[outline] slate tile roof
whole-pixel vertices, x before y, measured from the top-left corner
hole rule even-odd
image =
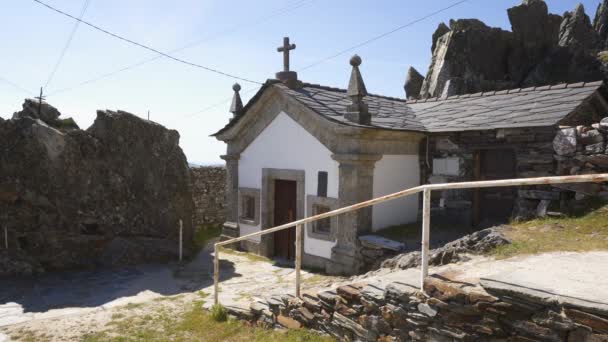
[[[369,94],[363,99],[367,102],[372,118],[371,126],[363,126],[344,119],[346,108],[350,101],[345,89],[341,89],[306,83],[302,83],[302,87],[293,90],[275,80],[269,80],[248,103],[243,113],[255,102],[268,87],[277,87],[315,112],[330,120],[346,125],[410,131],[431,132],[442,132],[524,127],[550,126],[555,125],[573,111],[603,85],[603,81],[524,88],[454,96],[444,99],[434,98],[410,101],[402,99]],[[238,117],[214,135],[218,135],[235,124]]]
[[[364,98],[372,115],[372,126],[387,129],[438,132],[476,130],[517,127],[550,126],[556,124],[570,113],[602,85],[602,81],[537,87],[452,96],[445,99],[431,99],[410,101],[370,94]],[[297,100],[319,114],[331,120],[348,125],[360,126],[345,119],[346,106],[350,103],[346,90],[305,83],[299,89],[290,89],[279,82],[272,86],[278,87]]]

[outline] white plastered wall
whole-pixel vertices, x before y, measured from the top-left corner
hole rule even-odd
[[[382,196],[419,185],[420,173],[418,155],[384,155],[375,165],[374,171],[373,188],[373,196],[376,197]],[[383,203],[374,206],[372,219],[373,231],[377,231],[391,226],[409,223],[416,222],[418,218],[418,196],[412,195]]]
[[[255,139],[241,154],[239,161],[239,187],[262,189],[262,168],[269,168],[299,170],[305,170],[305,195],[317,195],[317,179],[319,171],[326,171],[328,175],[328,186],[327,193],[328,197],[338,198],[339,164],[330,157],[332,153],[313,136],[282,111]],[[331,250],[335,242],[328,241],[311,238],[305,235],[305,253],[326,258],[331,258]],[[260,231],[261,225],[253,226],[240,223],[240,234],[244,235],[255,232]],[[257,237],[251,240],[259,243],[261,238]],[[306,217],[312,213],[305,213]]]

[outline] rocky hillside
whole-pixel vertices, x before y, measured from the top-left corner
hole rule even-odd
[[[125,112],[98,111],[94,125],[83,131],[70,119],[60,119],[59,111],[45,102],[39,110],[37,101],[26,100],[21,111],[8,120],[0,120],[0,249],[0,275],[26,273],[55,269],[136,263],[145,261],[176,260],[179,220],[183,219],[185,247],[191,246],[193,208],[188,165],[186,158],[179,146],[179,133]],[[8,250],[5,249],[5,227],[8,238]]]
[[[455,95],[485,91],[534,86],[567,82],[596,81],[606,77],[606,55],[603,51],[608,48],[608,0],[604,0],[598,9],[593,23],[580,3],[573,11],[558,15],[549,13],[546,3],[542,0],[523,0],[522,4],[507,10],[511,26],[511,31],[490,27],[476,19],[451,20],[449,25],[441,23],[432,37],[432,59],[426,77],[411,67],[408,72],[405,87],[407,98],[420,98]]]

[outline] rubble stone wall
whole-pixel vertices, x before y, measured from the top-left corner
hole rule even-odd
[[[199,167],[191,167],[190,171],[192,186],[192,193],[194,205],[194,214],[193,219],[195,227],[199,228],[202,226],[223,224],[226,219],[225,208],[226,169],[222,166],[203,166]]]
[[[469,131],[446,134],[437,134],[430,136],[428,143],[421,143],[420,161],[421,179],[427,183],[437,183],[467,181],[476,181],[476,154],[480,151],[488,149],[509,149],[513,151],[516,159],[515,176],[523,178],[527,177],[548,176],[555,175],[555,162],[553,156],[554,152],[552,142],[555,136],[556,129],[552,127],[539,127],[535,128],[519,128],[477,131]],[[433,193],[433,208],[439,208],[442,201],[444,207],[434,210],[433,216],[444,216],[450,218],[450,223],[455,220],[464,225],[471,225],[474,196],[474,190],[448,190]],[[434,165],[446,161],[452,165],[450,169],[434,170]],[[525,189],[542,190],[551,190],[546,186],[533,186]]]
[[[287,294],[252,303],[249,310],[235,307],[226,308],[233,315],[265,326],[296,328],[304,327],[325,333],[345,341],[557,341],[579,342],[592,341],[608,341],[608,305],[592,303],[484,279],[480,284],[457,282],[432,277],[427,279],[423,292],[413,285],[399,282],[344,285],[333,290],[303,295],[301,300]]]

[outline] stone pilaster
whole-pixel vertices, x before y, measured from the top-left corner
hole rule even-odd
[[[337,245],[332,249],[332,262],[328,267],[328,272],[335,274],[353,274],[359,271],[361,260],[358,250],[358,236],[370,231],[372,227],[372,208],[368,207],[338,216],[338,228],[336,234]],[[331,157],[339,163],[339,207],[355,204],[373,198],[373,173],[375,162],[381,159],[382,155],[348,154],[336,154]]]
[[[239,183],[238,178],[238,161],[241,155],[237,154],[227,154],[220,157],[226,161],[226,221],[223,226],[221,239],[227,239],[239,236],[238,221],[238,187]]]

